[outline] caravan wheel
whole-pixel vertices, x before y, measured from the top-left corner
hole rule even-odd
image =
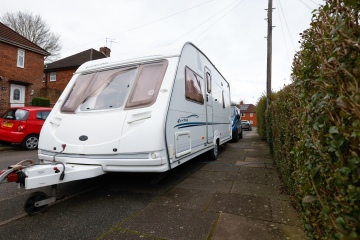
[[[209,151],[209,156],[210,160],[215,161],[213,160],[217,160],[219,148],[219,144],[217,140],[216,144],[215,144],[213,149]]]
[[[48,196],[43,192],[33,192],[26,201],[24,205],[24,210],[30,215],[35,215],[39,213],[44,212],[47,208],[48,205],[44,205],[39,207],[36,207],[35,204],[36,202],[44,200],[48,198]]]

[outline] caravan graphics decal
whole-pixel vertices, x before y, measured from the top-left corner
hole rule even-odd
[[[193,115],[190,115],[186,117],[181,117],[176,121],[179,123],[184,122],[188,122],[189,120],[187,119],[191,118],[196,117],[194,118],[199,118],[199,116],[195,114],[191,114]]]
[[[199,116],[195,114],[192,114],[186,117],[180,117],[177,121],[178,124],[173,127],[178,129],[191,127],[200,126],[212,125],[223,124],[227,124],[229,123],[224,123],[202,122],[196,122],[192,120],[196,120],[194,119],[199,118]]]
[[[195,114],[191,114],[191,115],[184,117],[180,117],[177,121],[178,124],[173,127],[175,128],[179,128],[177,129],[190,127],[197,126],[198,126],[206,124],[207,123],[201,122],[196,122],[190,121],[197,118],[199,118],[199,116]]]

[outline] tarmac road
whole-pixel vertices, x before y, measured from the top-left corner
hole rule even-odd
[[[9,188],[3,189],[7,184],[0,185],[0,236],[4,239],[187,239],[211,239],[215,240],[230,239],[244,240],[253,239],[306,239],[296,212],[290,204],[290,197],[280,191],[282,185],[275,169],[266,143],[261,140],[254,129],[250,131],[244,131],[244,138],[237,143],[228,143],[222,147],[217,161],[208,161],[204,154],[170,171],[167,175],[136,173],[120,173],[108,174],[98,177],[59,185],[59,194],[66,194],[70,196],[52,206],[45,212],[35,216],[25,215],[22,207],[29,192],[13,187],[11,192]],[[0,161],[2,161],[4,152],[0,153]],[[50,191],[47,187],[43,191]]]

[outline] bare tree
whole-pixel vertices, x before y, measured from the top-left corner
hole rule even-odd
[[[60,57],[60,53],[62,46],[60,40],[60,35],[52,33],[49,26],[45,22],[40,15],[34,15],[31,13],[18,11],[17,13],[9,12],[5,13],[4,15],[0,17],[0,21],[12,29],[26,38],[39,46],[51,54],[50,56],[46,57],[46,61],[54,61]]]

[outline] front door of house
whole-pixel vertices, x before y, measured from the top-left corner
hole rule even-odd
[[[13,107],[20,107],[24,106],[25,102],[25,86],[21,85],[13,84],[11,84],[10,91],[10,106]]]

